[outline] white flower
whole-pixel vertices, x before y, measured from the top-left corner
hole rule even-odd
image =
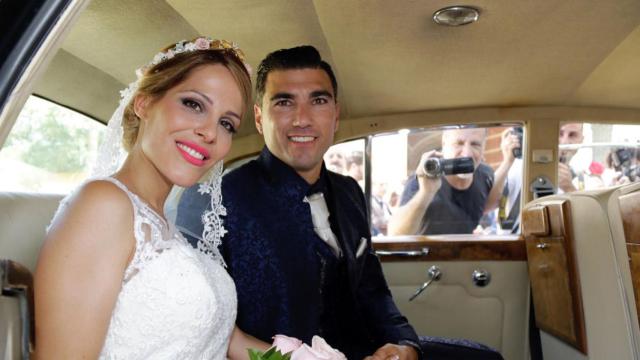
[[[152,65],[153,63],[154,65],[159,63],[164,59],[165,55],[163,52],[158,52],[154,57],[152,61]]]

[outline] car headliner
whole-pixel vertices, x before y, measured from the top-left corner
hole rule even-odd
[[[266,1],[155,0],[141,1],[102,0],[91,2],[75,24],[47,70],[34,87],[34,93],[80,111],[106,122],[117,103],[119,90],[134,79],[134,69],[147,62],[159,49],[172,42],[201,34],[236,41],[248,56],[248,61],[254,69],[267,53],[276,49],[304,44],[315,45],[335,69],[339,81],[343,128],[352,121],[373,116],[393,117],[455,109],[493,109],[536,106],[541,107],[602,108],[629,111],[640,115],[640,65],[640,3],[636,0],[569,0],[560,2],[552,0],[477,0],[469,3],[480,10],[480,20],[476,23],[459,27],[438,26],[430,18],[441,7],[456,4],[450,1],[317,0],[313,1],[276,0]],[[240,137],[256,133],[250,113],[238,133]]]

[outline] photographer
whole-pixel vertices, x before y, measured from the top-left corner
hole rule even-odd
[[[570,150],[564,149],[559,151],[558,174],[558,184],[559,192],[563,192],[566,193],[576,191],[580,186],[576,187],[576,184],[574,180],[577,176],[574,170],[572,170],[569,164],[574,155],[576,154],[577,150]],[[559,135],[559,144],[582,144],[584,137],[582,123],[565,123],[561,125]],[[581,181],[578,178],[578,186]]]
[[[607,168],[602,176],[606,186],[612,186],[625,184],[637,181],[640,181],[640,152],[638,148],[630,147],[621,147],[610,151],[607,155],[605,161]]]
[[[430,151],[423,154],[414,175],[408,180],[401,198],[401,206],[395,211],[388,224],[389,235],[472,233],[483,214],[495,209],[501,195],[505,177],[510,163],[505,165],[505,170],[500,172],[500,186],[494,186],[494,173],[490,167],[482,163],[487,132],[487,129],[457,129],[442,131],[442,152]],[[428,176],[424,166],[427,160],[434,157],[453,159],[468,157],[473,158],[473,172],[438,176]]]

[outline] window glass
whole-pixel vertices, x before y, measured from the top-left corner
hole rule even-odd
[[[76,112],[43,99],[31,96],[19,116],[0,153],[0,191],[11,191],[65,194],[70,191],[88,176],[96,155],[100,131],[104,126],[95,120]]]
[[[558,169],[558,178],[557,185],[559,193],[602,188],[633,182],[640,181],[640,125],[602,124],[592,123],[566,122],[561,124],[559,134]]]
[[[364,191],[364,180],[366,175],[364,162],[365,144],[365,139],[358,139],[337,144],[330,147],[324,156],[324,161],[327,169],[343,175],[350,176],[356,180]]]
[[[372,234],[380,236],[391,235],[483,234],[517,233],[520,209],[519,196],[523,173],[521,155],[522,127],[508,125],[482,128],[472,127],[449,129],[417,129],[373,136],[371,142],[371,214]]]

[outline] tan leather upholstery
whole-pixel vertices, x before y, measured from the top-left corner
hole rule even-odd
[[[24,326],[20,312],[28,309],[28,314],[33,314],[32,300],[32,293],[25,288],[31,282],[31,275],[34,271],[38,255],[46,230],[62,196],[58,195],[46,195],[19,193],[0,193],[0,268],[0,277],[4,293],[0,297],[0,359],[24,359],[21,347]],[[10,289],[18,289],[17,293]],[[25,267],[20,268],[19,263]],[[20,296],[23,291],[25,296]],[[3,261],[12,260],[13,262]]]
[[[0,193],[0,258],[10,259],[27,267],[32,273],[35,269],[38,253],[47,228],[63,195],[16,193]]]
[[[566,200],[570,202],[571,229],[575,242],[574,249],[585,323],[587,355],[581,354],[556,338],[543,332],[542,343],[544,358],[556,359],[640,359],[640,333],[624,232],[621,216],[619,199],[621,195],[640,191],[640,184],[633,184],[624,187],[551,196],[532,201],[525,206],[525,211],[555,201]]]

